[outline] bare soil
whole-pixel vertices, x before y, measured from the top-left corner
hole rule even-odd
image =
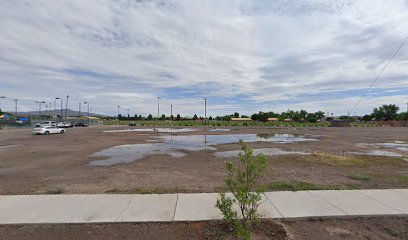
[[[43,224],[21,225],[0,225],[0,240],[12,239],[16,240],[29,239],[33,240],[62,239],[158,239],[236,239],[233,232],[229,231],[223,223],[219,221],[206,221],[202,222],[183,222],[161,223],[122,223],[100,224]],[[355,239],[371,239],[376,240],[399,239],[408,239],[408,217],[380,217],[370,218],[331,219],[315,219],[290,221],[266,220],[254,229],[253,234],[253,239],[270,239],[279,240],[288,239],[296,240]]]
[[[87,164],[96,158],[89,155],[103,149],[124,144],[146,143],[160,133],[142,132],[105,133],[104,130],[121,129],[129,128],[124,126],[95,126],[97,127],[67,129],[67,134],[42,136],[32,135],[30,129],[8,130],[0,130],[0,194],[86,193],[121,193],[212,192],[225,191],[225,159],[213,157],[214,151],[208,150],[194,152],[184,151],[187,155],[181,158],[173,158],[166,154],[154,155],[129,163],[103,167],[92,167]],[[330,128],[318,127],[314,128],[242,127],[232,127],[230,132],[208,132],[203,129],[195,132],[176,133],[180,135],[213,134],[241,134],[248,133],[265,134],[282,133],[305,134],[320,141],[301,142],[284,144],[280,143],[260,142],[248,143],[251,148],[277,148],[294,151],[306,151],[313,154],[303,156],[297,155],[269,156],[270,165],[263,181],[270,190],[288,190],[292,184],[301,182],[300,187],[324,189],[387,188],[408,188],[408,162],[400,157],[391,157],[344,154],[349,151],[363,151],[359,143],[378,143],[400,141],[408,141],[408,127]],[[239,143],[216,145],[218,151],[239,150]],[[2,146],[18,145],[3,149]]]

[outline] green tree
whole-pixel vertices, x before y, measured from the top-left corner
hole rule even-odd
[[[315,112],[314,114],[317,120],[318,120],[322,119],[325,115],[325,113],[321,111],[317,111],[319,112]]]
[[[210,121],[214,120],[213,119],[211,115],[208,119]]]
[[[390,104],[388,105],[382,105],[381,107],[373,109],[373,114],[372,114],[376,120],[392,120],[396,119],[398,110],[399,110],[399,107],[394,104]]]
[[[233,114],[234,118],[239,118],[240,114],[237,112],[236,112]]]
[[[193,119],[193,120],[197,120],[198,118],[196,114],[194,114]]]
[[[153,118],[152,114],[149,114],[147,118],[147,120],[152,120]]]
[[[181,119],[181,118],[180,114],[177,114],[176,119],[176,121],[180,121]]]
[[[166,118],[165,114],[162,114],[160,118],[160,120],[165,120]]]
[[[372,120],[373,116],[371,115],[365,115],[362,117],[362,121],[367,122]]]
[[[226,164],[228,175],[226,182],[229,191],[232,193],[233,197],[229,197],[224,193],[220,193],[220,199],[217,200],[216,207],[222,212],[224,219],[230,226],[234,228],[239,239],[251,239],[251,227],[260,220],[257,210],[261,203],[263,190],[259,182],[259,178],[262,177],[267,167],[268,161],[265,155],[261,154],[254,157],[253,150],[240,140],[242,151],[244,152],[239,154],[240,158],[239,162],[234,164],[230,159]],[[237,204],[239,208],[239,212],[243,219],[238,219],[238,212],[233,208],[233,204]]]

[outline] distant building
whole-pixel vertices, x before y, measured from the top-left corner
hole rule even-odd
[[[331,127],[351,127],[351,120],[332,120],[330,126]]]
[[[293,122],[293,119],[287,118],[288,119],[284,119],[284,122]]]
[[[277,118],[269,118],[266,120],[272,122],[275,121],[279,121],[279,119]]]
[[[252,121],[252,119],[250,118],[231,118],[231,121]]]

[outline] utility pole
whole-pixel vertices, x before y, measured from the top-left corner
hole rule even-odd
[[[65,122],[67,120],[68,108],[68,103],[69,95],[67,95],[66,98],[66,102],[65,117]]]
[[[79,106],[78,119],[81,115],[81,102],[78,103]]]
[[[17,99],[13,100],[15,101],[15,119],[17,116],[18,111],[17,104],[18,100]]]
[[[117,109],[117,116],[119,120],[120,109],[120,106],[118,104]]]
[[[173,105],[171,105],[171,113],[170,117],[171,115],[171,119],[172,121],[174,117],[173,114]]]

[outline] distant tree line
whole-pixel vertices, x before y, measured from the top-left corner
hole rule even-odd
[[[251,116],[241,115],[237,112],[222,116],[217,116],[215,117],[209,116],[208,121],[229,121],[233,118],[250,118],[255,121],[259,121],[266,122],[268,118],[276,118],[280,121],[284,121],[286,119],[290,119],[297,122],[309,122],[314,123],[322,119],[325,115],[324,111],[308,112],[305,110],[293,111],[295,110],[288,110],[288,111],[279,113],[271,111],[267,112],[260,112],[252,114]],[[361,117],[341,116],[338,118],[343,119],[366,121],[370,121],[374,120],[378,121],[383,120],[385,121],[390,120],[407,120],[408,116],[407,112],[398,113],[399,107],[394,104],[387,105],[383,105],[377,108],[374,108],[372,113]],[[191,117],[182,117],[178,113],[175,118],[173,115],[169,116],[163,114],[158,118],[150,114],[146,117],[137,114],[133,116],[125,116],[119,115],[118,120],[172,120],[176,121],[185,120],[196,120],[194,121],[204,120],[204,118],[195,114]],[[333,119],[332,117],[326,116],[326,120],[329,121]]]
[[[400,121],[404,120],[408,120],[408,116],[407,112],[404,112],[398,113],[399,109],[399,107],[394,104],[391,104],[387,105],[383,105],[378,108],[374,108],[372,113],[367,115],[364,115],[361,120],[366,122],[369,121],[374,120],[378,121],[385,120],[383,121],[394,120],[400,120]]]

